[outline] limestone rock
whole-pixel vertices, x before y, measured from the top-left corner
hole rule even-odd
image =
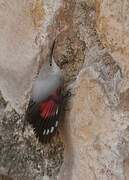
[[[96,20],[97,28],[99,35],[100,39],[101,39],[103,44],[109,51],[109,52],[117,63],[121,65],[122,72],[124,77],[124,80],[120,83],[121,92],[127,90],[129,87],[129,65],[128,67],[129,61],[129,22],[128,24],[129,19],[128,14],[128,9],[129,3],[127,0],[121,1],[123,0],[115,1],[109,1],[105,0],[103,1],[97,0],[95,1],[96,9]]]
[[[116,180],[120,179],[120,180],[124,179],[127,173],[128,167],[127,162],[129,151],[129,142],[128,138],[129,132],[128,126],[129,128],[129,112],[123,107],[129,108],[129,103],[123,104],[123,97],[119,97],[116,89],[115,92],[119,99],[118,103],[112,104],[110,98],[114,98],[114,92],[110,97],[104,89],[104,83],[106,86],[106,81],[108,82],[108,75],[104,81],[101,81],[101,76],[106,70],[104,67],[103,71],[98,70],[99,64],[102,68],[102,65],[96,61],[94,65],[93,65],[89,56],[85,59],[89,62],[82,68],[84,68],[79,77],[77,81],[76,94],[73,98],[73,104],[72,109],[68,116],[65,134],[67,134],[66,143],[67,144],[66,157],[63,170],[60,179],[68,179],[69,176],[71,180],[82,179],[80,180],[91,179],[102,179],[106,180],[111,179]],[[120,78],[119,67],[116,73],[112,76],[112,80],[118,82],[117,80]],[[108,88],[112,90],[112,85],[108,83]],[[113,66],[112,70],[116,68],[112,63],[108,66]],[[90,53],[93,59],[94,50]],[[100,55],[99,58],[102,58],[102,64],[104,59]],[[129,93],[127,96],[129,97]]]
[[[122,26],[125,10],[127,13],[126,4],[129,3],[125,0],[122,6],[122,1],[110,1],[89,0],[85,1],[81,0],[57,0],[39,1],[41,0],[27,1],[5,1],[1,0],[0,9],[0,34],[1,32],[0,43],[1,48],[0,55],[0,86],[3,96],[11,105],[15,110],[8,110],[3,117],[3,113],[6,103],[1,103],[4,99],[0,99],[0,172],[2,175],[8,175],[13,178],[20,178],[36,180],[46,179],[57,180],[110,180],[127,180],[129,176],[129,87],[128,58],[128,38],[125,38],[128,31],[127,15],[125,19],[125,31]],[[31,127],[27,127],[24,135],[22,137],[22,130],[23,116],[14,111],[21,109],[22,113],[24,105],[30,94],[32,83],[42,63],[46,58],[49,48],[51,39],[58,33],[54,52],[54,56],[58,65],[64,70],[65,78],[65,91],[69,90],[72,96],[65,99],[59,132],[50,145],[44,146],[37,142]],[[119,7],[120,7],[124,7],[122,11]],[[113,31],[118,32],[114,34]],[[98,37],[97,29],[99,33]]]
[[[34,75],[36,64],[35,56],[38,51],[34,45],[35,32],[33,26],[33,22],[30,11],[29,6],[29,2],[25,1],[2,1],[4,0],[0,1],[0,35],[1,33],[0,40],[0,44],[1,48],[0,53],[0,88],[5,99],[11,103],[12,107],[13,107],[17,108],[20,104],[21,108],[25,102],[25,96],[29,89],[30,91],[30,84],[32,84],[32,80]]]
[[[22,135],[23,117],[24,110],[30,96],[33,82],[40,68],[48,53],[52,40],[56,33],[48,28],[53,22],[53,18],[56,12],[61,7],[61,2],[52,0],[43,2],[39,0],[15,0],[5,1],[1,0],[0,3],[0,72],[0,90],[6,102],[5,103],[0,93],[0,179],[2,178],[24,180],[38,180],[43,179],[44,176],[51,176],[53,179],[58,173],[63,160],[63,145],[59,137],[56,139],[56,143],[53,142],[52,144],[45,147],[37,142],[31,127],[27,127],[26,132]]]
[[[41,44],[45,44],[46,48],[48,45],[48,40],[45,38],[48,36],[47,29],[51,22],[53,18],[54,13],[60,6],[60,1],[56,1],[56,3],[53,1],[50,2],[48,1],[43,4],[38,0],[22,0],[24,1],[16,0],[11,0],[9,1],[5,0],[1,0],[0,3],[0,63],[0,89],[4,97],[11,105],[14,108],[19,112],[23,112],[25,103],[27,102],[27,99],[30,95],[32,84],[38,70],[39,63],[40,59]],[[49,7],[49,11],[47,10]]]
[[[73,85],[73,95],[70,102],[70,112],[67,112],[65,119],[64,137],[66,146],[64,163],[60,172],[59,180],[64,180],[68,179],[73,180],[90,180],[99,179],[110,180],[108,179],[119,180],[128,179],[128,165],[129,143],[128,137],[129,133],[128,129],[129,125],[129,103],[127,99],[129,98],[127,78],[123,75],[122,66],[123,62],[119,63],[121,66],[118,65],[118,61],[110,55],[108,49],[105,49],[98,36],[96,30],[96,24],[94,4],[90,6],[82,1],[76,1],[76,4],[73,15],[73,23],[79,32],[78,36],[84,40],[87,48],[85,52],[86,54],[83,67],[77,79]]]
[[[129,11],[128,7],[129,5],[129,1],[127,0],[112,1],[104,0],[105,1],[96,0],[96,10],[97,16],[96,14],[97,20],[96,18],[98,33],[99,31],[99,35],[103,43],[109,50],[112,55],[115,59],[117,61],[121,64],[123,65],[127,65],[128,67],[129,59],[129,17],[128,15]]]

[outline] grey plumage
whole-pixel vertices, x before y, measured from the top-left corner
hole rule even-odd
[[[50,58],[48,62],[48,60],[46,60],[41,69],[38,77],[33,86],[32,91],[32,99],[37,102],[41,102],[42,101],[52,94],[54,94],[53,93],[59,85],[63,85],[64,78],[63,73],[60,69],[56,64],[53,57],[52,56],[54,46],[52,49],[51,47],[49,58]],[[55,39],[54,42],[52,43],[55,43]]]
[[[48,59],[45,61],[35,82],[34,83],[32,90],[32,94],[25,116],[25,118],[24,125],[26,121],[27,122],[28,122],[33,126],[34,132],[39,141],[43,143],[48,143],[53,135],[54,135],[58,126],[60,116],[63,102],[63,99],[62,90],[64,78],[63,73],[60,69],[56,64],[52,56],[55,43],[55,39],[52,45]],[[24,132],[24,128],[23,126],[23,130]]]

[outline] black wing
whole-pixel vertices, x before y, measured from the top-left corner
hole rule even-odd
[[[55,94],[47,99],[45,102],[41,103],[36,103],[31,99],[28,106],[25,116],[25,121],[30,123],[32,126],[34,130],[34,132],[36,136],[39,140],[40,142],[44,143],[48,143],[53,135],[54,135],[58,126],[60,113],[61,113],[62,105],[63,102],[61,101],[63,100],[62,97],[61,91],[56,91],[56,94]]]

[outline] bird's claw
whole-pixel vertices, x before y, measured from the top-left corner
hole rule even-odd
[[[64,96],[64,98],[68,98],[71,97],[72,94],[71,93],[69,89]]]

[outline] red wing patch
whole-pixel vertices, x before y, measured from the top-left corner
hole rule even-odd
[[[42,103],[38,103],[34,102],[31,100],[28,106],[28,108],[26,114],[26,120],[33,126],[35,135],[39,140],[39,141],[43,143],[47,143],[50,142],[51,137],[54,136],[55,133],[58,126],[59,121],[59,117],[61,112],[63,101],[63,99],[61,91],[61,87],[58,87],[56,91],[43,102]]]
[[[47,118],[52,118],[50,117],[54,116],[58,114],[56,113],[58,110],[58,106],[53,100],[49,100],[49,101],[42,104],[41,105],[40,107],[41,111],[41,115],[44,119],[45,120]]]
[[[40,123],[39,127],[35,129],[35,133],[38,135],[39,133],[39,140],[45,143],[47,143],[51,137],[52,136],[54,135],[58,125],[60,112],[61,112],[61,104],[57,104],[54,99],[50,99],[49,101],[45,102],[44,103],[40,105],[41,116]]]

